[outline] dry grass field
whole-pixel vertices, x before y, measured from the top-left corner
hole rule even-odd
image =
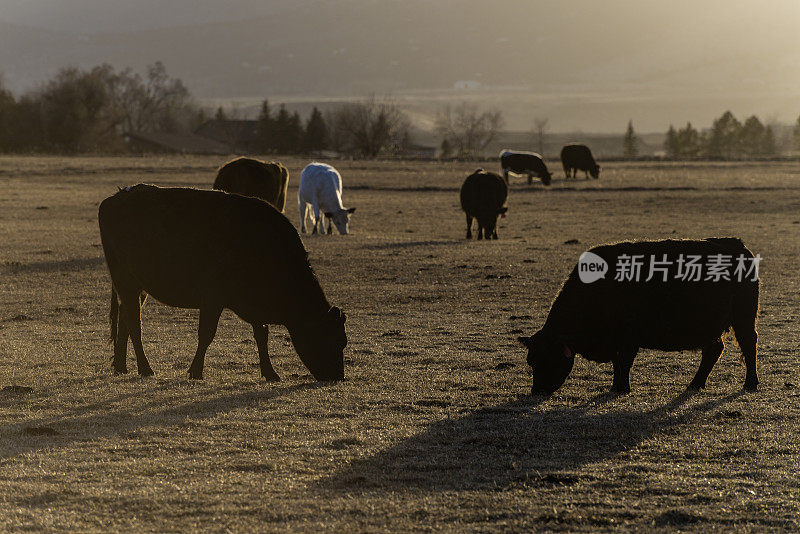
[[[508,217],[500,221],[498,241],[467,242],[457,189],[474,164],[426,162],[340,162],[346,206],[356,207],[349,236],[304,236],[312,263],[331,302],[348,313],[345,382],[316,384],[293,351],[283,327],[272,327],[270,345],[281,383],[263,383],[250,327],[226,311],[207,357],[204,381],[188,381],[186,371],[195,351],[197,314],[148,301],[143,311],[144,344],[156,377],[111,374],[107,318],[110,287],[97,228],[97,204],[121,186],[139,182],[210,188],[219,158],[153,156],[142,158],[1,157],[0,168],[0,530],[97,531],[375,531],[664,530],[725,531],[800,530],[800,377],[798,371],[800,296],[800,167],[797,163],[675,164],[606,164],[599,181],[565,182],[559,168],[549,189],[512,178]],[[734,234],[762,256],[759,328],[759,392],[745,394],[739,348],[729,343],[702,393],[684,392],[699,363],[700,354],[641,351],[631,374],[632,394],[610,396],[611,368],[579,358],[567,383],[551,398],[530,397],[525,351],[515,340],[540,328],[557,290],[582,251],[602,242],[632,238],[701,237]],[[296,189],[304,159],[286,158],[291,175],[287,215],[297,226]]]

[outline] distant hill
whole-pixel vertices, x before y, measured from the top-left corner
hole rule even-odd
[[[180,77],[200,98],[271,97],[343,97],[372,94],[394,94],[426,109],[433,103],[469,98],[503,108],[509,128],[526,129],[536,114],[548,115],[555,130],[618,131],[631,118],[641,131],[665,129],[669,121],[706,123],[729,107],[739,114],[755,113],[788,121],[799,113],[795,90],[800,84],[800,57],[795,28],[800,12],[800,3],[784,0],[758,4],[717,0],[639,3],[628,0],[495,1],[473,0],[233,0],[223,3],[206,0],[177,0],[122,3],[97,0],[25,1],[0,0],[0,65],[6,84],[16,91],[31,88],[65,65],[91,66],[105,62],[142,71],[146,65],[162,59],[171,74]]]

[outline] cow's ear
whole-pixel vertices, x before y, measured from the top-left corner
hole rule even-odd
[[[324,215],[327,218],[331,219],[333,218],[333,214],[329,212],[325,212]]]
[[[352,207],[351,208],[347,208],[347,212],[351,214],[355,212],[356,208]]]
[[[498,213],[503,214],[507,213],[508,207],[504,206],[505,207],[501,207],[498,211]]]

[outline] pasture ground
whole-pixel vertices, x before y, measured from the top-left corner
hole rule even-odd
[[[512,177],[508,217],[500,221],[498,241],[467,242],[457,189],[474,164],[425,162],[341,162],[345,205],[357,207],[350,236],[304,236],[313,265],[331,302],[347,312],[346,381],[317,385],[297,358],[282,327],[272,327],[270,345],[280,384],[261,381],[250,327],[226,311],[207,357],[204,381],[190,381],[185,374],[195,350],[197,314],[148,302],[143,311],[145,349],[157,376],[140,380],[130,352],[131,375],[112,376],[107,324],[109,285],[97,228],[97,203],[121,186],[140,182],[211,187],[219,157],[149,157],[137,158],[1,157],[0,162],[0,505],[0,530],[117,531],[448,530],[452,531],[666,529],[706,531],[800,529],[800,378],[798,372],[800,289],[800,167],[797,163],[675,164],[606,164],[599,181],[566,182],[552,161],[556,179],[549,189]],[[578,358],[569,380],[551,399],[530,398],[525,352],[515,338],[538,330],[558,289],[581,252],[596,244],[620,239],[711,236],[736,235],[762,257],[759,332],[760,391],[745,395],[738,347],[729,342],[704,391],[691,395],[684,392],[699,363],[699,354],[642,351],[633,367],[631,395],[610,396],[611,368]],[[287,216],[297,225],[296,190],[303,159],[281,158],[291,171]]]

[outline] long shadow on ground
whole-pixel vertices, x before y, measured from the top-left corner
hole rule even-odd
[[[464,417],[436,422],[425,431],[373,456],[355,461],[345,469],[318,482],[320,487],[342,491],[394,491],[410,488],[438,491],[456,491],[506,487],[520,482],[529,485],[570,484],[578,482],[578,477],[569,472],[585,465],[606,459],[633,448],[647,439],[676,427],[689,425],[700,417],[740,396],[741,392],[682,408],[693,395],[687,391],[664,405],[647,412],[627,411],[596,413],[592,410],[607,400],[607,396],[600,396],[579,407],[558,408],[540,412],[532,410],[532,398],[522,398],[500,405],[481,409]]]
[[[0,466],[6,460],[28,452],[69,446],[73,442],[121,435],[156,428],[173,428],[184,423],[189,416],[193,420],[203,420],[247,406],[288,396],[296,392],[327,386],[323,383],[315,382],[275,386],[265,389],[262,385],[246,392],[220,388],[210,391],[203,391],[201,401],[191,385],[172,381],[147,384],[138,392],[128,391],[120,395],[107,396],[95,403],[79,404],[56,415],[24,418],[13,423],[0,425]],[[0,410],[19,405],[24,399],[6,396],[0,398]],[[53,435],[46,437],[29,437],[25,435],[26,429],[51,429]]]

